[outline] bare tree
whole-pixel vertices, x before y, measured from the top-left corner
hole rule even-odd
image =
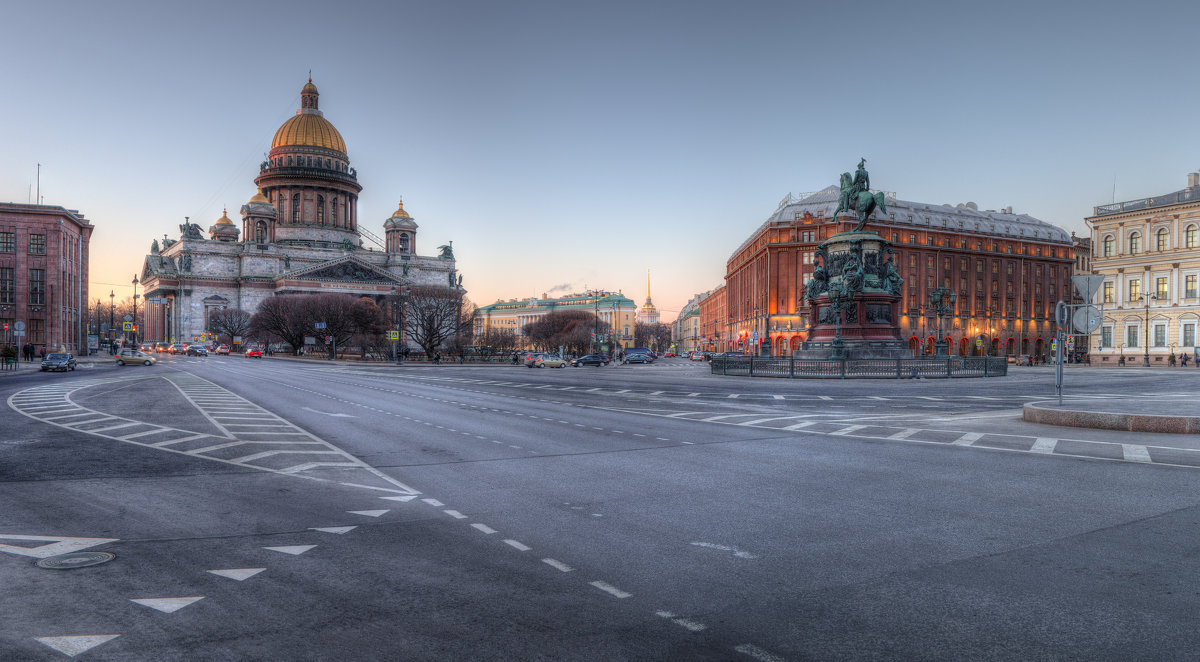
[[[551,312],[524,326],[522,330],[536,348],[542,350],[556,350],[561,346],[574,353],[585,353],[592,347],[593,333],[606,334],[611,330],[608,324],[600,321],[593,313],[581,310],[568,310]]]
[[[432,356],[448,340],[454,337],[459,329],[459,315],[463,298],[462,291],[453,288],[437,286],[413,286],[404,296],[404,326],[408,337],[422,348],[427,356]]]
[[[245,311],[235,308],[226,308],[217,310],[210,314],[208,322],[208,330],[232,344],[234,336],[249,336],[251,315]]]
[[[637,347],[649,347],[659,351],[665,350],[670,344],[671,332],[671,328],[669,324],[648,324],[640,323],[635,323],[634,334],[634,345]]]
[[[290,345],[294,354],[298,354],[304,343],[305,336],[313,333],[307,312],[303,295],[285,295],[268,298],[260,304],[256,313],[252,316],[250,324],[250,333],[263,338],[277,338]]]
[[[518,345],[516,333],[509,329],[492,329],[474,339],[477,346],[485,348],[485,353],[489,355],[498,355],[507,354],[517,349]]]

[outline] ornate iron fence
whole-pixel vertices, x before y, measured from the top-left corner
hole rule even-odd
[[[712,375],[814,379],[884,379],[994,377],[1007,375],[1008,360],[1003,357],[964,357],[928,358],[815,360],[786,357],[714,357],[710,366]]]

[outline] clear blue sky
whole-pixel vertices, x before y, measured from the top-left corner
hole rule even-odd
[[[1195,2],[430,2],[43,2],[9,3],[3,12],[0,199],[25,202],[40,161],[44,201],[79,209],[94,221],[92,295],[128,286],[153,238],[177,234],[184,215],[208,228],[227,204],[232,215],[254,193],[253,178],[277,127],[294,112],[309,68],[322,94],[321,108],[344,136],[363,187],[360,222],[378,234],[400,197],[420,225],[418,250],[427,255],[450,239],[474,302],[537,295],[557,287],[621,289],[640,303],[651,268],[655,301],[668,322],[692,294],[719,285],[729,253],[772,212],[785,193],[821,190],[866,156],[873,185],[912,201],[1008,206],[1077,233],[1095,204],[1122,200],[1178,190],[1200,165]]]

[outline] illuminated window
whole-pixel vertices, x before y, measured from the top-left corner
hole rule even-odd
[[[1141,280],[1132,280],[1128,282],[1129,288],[1129,301],[1141,300]]]
[[[1185,275],[1185,298],[1195,298],[1197,295],[1197,274]]]
[[[1168,250],[1168,232],[1165,228],[1161,228],[1156,232],[1155,239],[1155,250],[1160,252]]]
[[[1185,248],[1196,248],[1198,245],[1197,241],[1198,235],[1197,226],[1193,225],[1189,225],[1185,231]]]
[[[1132,254],[1137,254],[1141,252],[1141,237],[1139,232],[1134,232],[1129,235],[1129,252]]]
[[[1103,283],[1103,303],[1114,303],[1114,283],[1110,282]]]
[[[1168,277],[1157,277],[1155,284],[1155,293],[1159,300],[1165,300],[1168,296]]]

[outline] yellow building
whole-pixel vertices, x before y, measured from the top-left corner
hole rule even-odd
[[[633,301],[619,292],[615,293],[604,291],[589,291],[550,299],[545,293],[540,298],[510,299],[479,307],[475,322],[475,338],[497,331],[512,331],[521,345],[526,347],[523,331],[524,326],[554,311],[581,310],[593,313],[613,330],[620,347],[632,347],[635,318],[637,307]]]
[[[1092,364],[1114,365],[1123,357],[1127,364],[1167,365],[1170,355],[1186,354],[1191,358],[1196,357],[1197,343],[1196,337],[1200,316],[1200,173],[1188,173],[1188,184],[1185,189],[1158,196],[1094,207],[1094,215],[1084,220],[1091,229],[1092,270],[1105,278],[1093,303],[1102,307],[1103,314],[1099,337],[1093,339]]]

